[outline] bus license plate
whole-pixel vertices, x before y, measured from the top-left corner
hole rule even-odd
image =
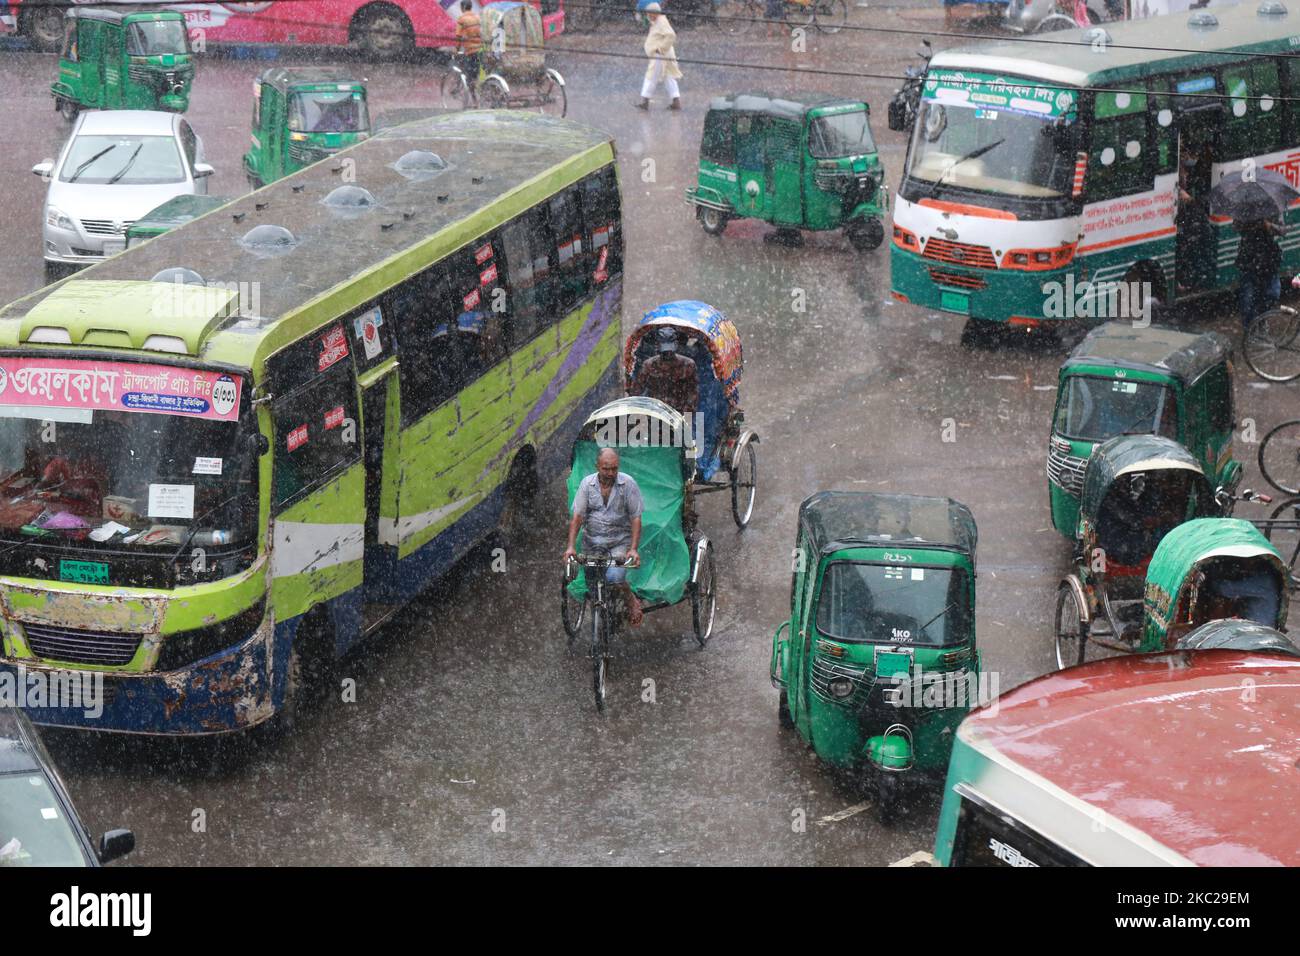
[[[108,567],[107,563],[70,560],[60,560],[60,580],[68,582],[92,584],[109,584]]]
[[[945,311],[959,313],[965,315],[969,315],[969,294],[946,291],[941,291],[940,308]]]

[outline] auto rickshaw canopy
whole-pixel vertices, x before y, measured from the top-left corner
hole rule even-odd
[[[1284,626],[1287,612],[1287,566],[1268,539],[1249,521],[1230,518],[1204,518],[1186,522],[1167,533],[1156,549],[1147,571],[1144,608],[1149,621],[1165,633],[1184,607],[1203,596],[1198,593],[1202,587],[1214,587],[1216,596],[1235,602],[1242,615],[1259,623],[1272,622],[1270,626]],[[1229,559],[1242,568],[1240,578],[1206,580],[1205,567],[1218,559]]]
[[[973,565],[978,534],[972,512],[963,504],[949,498],[867,492],[823,491],[809,497],[801,503],[799,519],[814,552],[823,556],[851,547],[903,547],[947,550],[969,555]]]
[[[143,20],[155,21],[166,20],[179,20],[184,22],[184,13],[161,6],[132,4],[128,6],[71,6],[65,14],[65,19],[93,20],[116,24],[121,24],[128,21]]]
[[[1230,650],[1284,654],[1300,658],[1300,650],[1281,632],[1273,628],[1253,622],[1234,618],[1211,621],[1178,639],[1175,650]]]
[[[1164,374],[1185,384],[1195,381],[1201,374],[1228,360],[1232,346],[1227,338],[1217,333],[1192,334],[1160,326],[1137,328],[1130,323],[1110,322],[1093,329],[1074,349],[1061,367],[1061,374],[1064,378],[1074,366],[1101,366],[1149,371]]]
[[[365,92],[364,84],[354,76],[352,72],[338,67],[326,66],[277,66],[266,69],[259,79],[260,83],[269,85],[283,93],[287,93],[299,87],[333,86],[344,85],[349,88]]]
[[[810,111],[833,107],[869,108],[863,101],[840,97],[820,97],[804,100],[795,100],[775,97],[765,92],[746,92],[715,97],[710,100],[709,112],[759,115],[802,123]]]

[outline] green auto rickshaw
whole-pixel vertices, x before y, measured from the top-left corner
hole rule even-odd
[[[252,147],[244,156],[244,168],[250,186],[255,189],[275,181],[369,137],[370,125],[365,85],[346,70],[328,67],[274,67],[265,71],[255,83],[251,141]]]
[[[800,102],[751,93],[714,98],[705,118],[697,185],[688,188],[686,196],[707,234],[721,235],[730,219],[755,218],[774,224],[782,236],[796,241],[800,230],[842,230],[857,250],[878,248],[884,237],[883,217],[889,208],[883,170],[870,129],[868,104],[858,100],[828,99]]]
[[[173,197],[147,213],[128,227],[125,235],[127,248],[131,248],[192,220],[231,201],[230,198],[196,194],[188,194]]]
[[[1048,452],[1047,472],[1052,522],[1057,531],[1073,540],[1079,529],[1079,500],[1087,461],[1096,445],[1121,434],[1156,434],[1178,441],[1198,461],[1211,485],[1232,492],[1241,477],[1242,465],[1233,458],[1234,405],[1230,342],[1218,333],[1193,334],[1155,326],[1140,328],[1130,323],[1111,322],[1093,329],[1074,349],[1059,370],[1058,391]]]
[[[1143,630],[1140,651],[1151,652],[1174,649],[1185,635],[1214,620],[1237,619],[1284,631],[1288,609],[1288,567],[1276,550],[1254,525],[1242,519],[1205,518],[1187,522],[1169,532],[1156,549],[1147,572],[1143,606]]]
[[[827,765],[865,778],[878,795],[877,810],[888,820],[908,771],[942,773],[947,766],[954,729],[971,707],[979,702],[980,659],[975,638],[975,554],[978,530],[969,508],[951,499],[894,494],[823,491],[801,503],[794,560],[790,617],[774,634],[770,665],[771,680],[780,691],[778,713],[782,727],[793,727]]]
[[[128,6],[99,8],[73,6],[65,15],[65,36],[60,57],[58,78],[51,88],[56,107],[70,122],[81,109],[135,109],[183,112],[187,109],[194,70],[193,57],[184,15],[174,10]]]

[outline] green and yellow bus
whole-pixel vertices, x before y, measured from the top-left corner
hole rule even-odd
[[[0,586],[1,667],[13,673],[74,670],[103,673],[105,707],[95,719],[68,707],[28,707],[39,723],[141,733],[204,734],[247,729],[292,706],[304,673],[345,653],[510,516],[542,482],[567,468],[571,439],[590,413],[617,393],[623,260],[620,200],[612,139],[598,130],[542,116],[497,111],[439,116],[393,129],[0,310]]]
[[[1231,288],[1238,282],[1235,260],[1239,237],[1229,221],[1179,210],[1179,159],[1188,167],[1189,195],[1202,195],[1220,176],[1252,162],[1300,183],[1300,13],[1293,19],[1278,0],[1265,0],[1258,7],[1253,3],[1062,33],[1034,42],[992,42],[938,53],[931,60],[893,216],[892,291],[899,300],[980,320],[1030,326],[1062,319],[1102,320],[1138,318],[1152,297],[1169,305]],[[1292,208],[1282,245],[1284,270],[1300,272],[1300,212]]]

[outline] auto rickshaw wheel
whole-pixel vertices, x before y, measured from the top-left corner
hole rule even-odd
[[[856,250],[861,251],[872,251],[880,246],[884,238],[884,227],[879,220],[874,218],[856,222],[845,228],[845,235]]]
[[[784,688],[779,692],[778,707],[778,720],[779,726],[783,729],[793,729],[795,725],[789,709],[788,693]]]
[[[728,214],[719,209],[701,206],[698,213],[702,227],[706,233],[712,236],[721,236],[723,233],[730,218]]]
[[[1054,639],[1058,668],[1061,669],[1083,663],[1085,658],[1088,626],[1084,621],[1084,609],[1079,606],[1078,598],[1073,587],[1067,582],[1063,582],[1058,589],[1054,622]]]
[[[897,771],[876,770],[875,774],[876,778],[876,788],[875,815],[879,823],[889,827],[898,819],[901,800],[902,782]]]
[[[79,104],[66,98],[60,97],[57,102],[57,107],[58,111],[65,120],[69,122],[74,122],[80,110]]]
[[[693,625],[696,639],[701,648],[705,647],[712,633],[716,609],[716,572],[712,545],[707,545],[701,558],[695,581],[690,590]]]

